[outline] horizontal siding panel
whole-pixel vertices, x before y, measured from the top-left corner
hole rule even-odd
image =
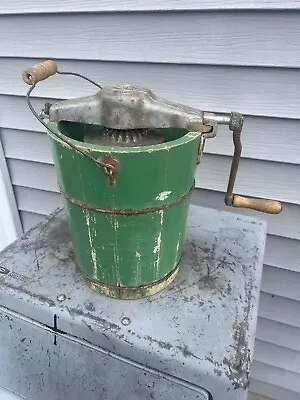
[[[257,323],[256,338],[262,341],[272,343],[276,345],[288,348],[293,350],[300,351],[300,329],[292,326],[259,317]]]
[[[258,217],[267,221],[268,227],[268,232],[273,235],[284,236],[295,239],[300,239],[300,206],[293,204],[283,203],[282,211],[279,215],[263,214],[258,213],[255,211],[239,208],[234,208],[225,206],[224,201],[225,193],[202,189],[195,189],[192,195],[192,203],[202,206],[214,208],[218,210],[230,211],[231,212],[237,214],[249,215],[251,217]]]
[[[257,379],[251,379],[250,384],[250,391],[261,394],[262,395],[259,399],[260,400],[295,400],[299,400],[299,393],[286,389],[280,387],[276,385],[272,385]],[[262,396],[267,396],[267,398],[263,397]]]
[[[33,116],[27,105],[25,97],[21,97],[0,95],[0,107],[1,111],[0,116],[0,127],[4,128],[17,129],[31,131],[38,131],[36,132],[44,131],[44,129],[40,122]],[[32,99],[32,103],[38,113],[43,109],[46,99]]]
[[[300,54],[299,50],[300,35],[299,12],[271,12],[247,11],[235,12],[217,11],[213,13],[199,12],[167,13],[157,13],[154,18],[152,13],[64,14],[47,15],[41,14],[37,19],[35,15],[9,15],[1,17],[0,28],[1,45],[0,56],[9,57],[30,57],[41,58],[48,57],[78,59],[121,61],[130,61],[205,64],[278,66],[300,67]],[[48,32],[52,34],[40,35],[36,32]]]
[[[300,120],[294,120],[271,118],[264,118],[249,116],[245,116],[241,140],[243,145],[242,156],[245,158],[289,163],[300,164],[300,142],[299,138],[300,124]],[[205,152],[213,154],[222,154],[230,156],[233,154],[233,147],[231,139],[231,134],[226,126],[218,127],[217,137],[211,139],[207,139],[205,146]]]
[[[21,219],[24,232],[28,231],[29,230],[36,225],[43,221],[45,217],[44,215],[37,214],[29,212],[24,211],[20,211],[20,217]]]
[[[300,130],[300,120],[292,120],[246,116],[242,135],[243,147],[243,157],[297,164],[300,164],[300,142],[298,133]],[[24,97],[11,96],[7,95],[0,95],[0,127],[5,128],[32,131],[44,131],[43,127],[34,117],[31,113],[27,105]],[[217,137],[207,140],[205,149],[206,153],[232,155],[233,149],[231,134],[227,128],[219,126]],[[42,109],[44,104],[48,99],[34,98],[32,102],[38,112]],[[24,88],[24,93],[28,89]],[[29,136],[27,140],[32,140]]]
[[[258,340],[256,340],[255,344],[254,359],[257,361],[279,368],[296,373],[300,374],[300,352],[276,345]]]
[[[268,232],[273,235],[289,237],[289,238],[300,239],[300,206],[298,205],[283,203],[283,210],[279,215],[261,214],[251,210],[243,209],[228,208],[224,203],[225,193],[214,191],[201,189],[197,188],[192,195],[192,203],[203,206],[232,212],[238,214],[248,215],[254,217],[259,217],[267,221]]]
[[[256,9],[260,10],[289,9],[300,9],[300,2],[297,0],[290,0],[286,2],[278,0],[258,0],[254,1],[244,0],[200,0],[189,0],[187,3],[180,0],[128,0],[125,2],[121,0],[112,1],[108,0],[94,1],[96,0],[87,0],[83,2],[78,0],[67,0],[63,2],[56,0],[43,3],[41,11],[41,2],[37,0],[33,0],[27,4],[22,1],[12,2],[8,0],[2,2],[0,14],[12,14],[45,13],[96,12],[127,11],[145,11],[200,10],[231,10]]]
[[[262,292],[260,296],[259,315],[260,317],[264,318],[285,324],[300,328],[300,309],[298,301],[292,300],[282,297],[265,293]]]
[[[264,161],[254,161],[247,159],[241,160],[239,172],[236,184],[236,193],[260,197],[268,197],[277,199],[282,201],[300,203],[300,197],[298,192],[293,189],[300,186],[300,176],[297,166],[289,164],[283,164],[271,163]],[[13,183],[22,186],[33,187],[39,189],[57,191],[57,186],[53,184],[55,174],[53,166],[39,163],[10,159],[8,161],[12,175]],[[206,189],[221,191],[226,188],[230,167],[231,157],[211,155],[206,154],[203,157],[201,165],[196,172],[196,186]]]
[[[298,272],[288,270],[287,266],[284,263],[284,269],[280,268],[272,267],[268,265],[264,265],[262,280],[262,285],[261,290],[268,293],[288,298],[294,300],[300,301],[300,274],[299,259],[295,259],[294,264],[299,264],[295,267],[298,268]],[[300,246],[300,242],[297,242],[298,249]],[[281,244],[281,248],[285,247]],[[300,341],[300,335],[299,337],[299,343]],[[300,308],[300,302],[299,305]]]
[[[275,367],[269,365],[258,361],[254,361],[253,363],[251,375],[252,379],[260,380],[272,385],[278,386],[285,389],[296,392],[300,392],[300,375],[296,373],[279,368]],[[286,398],[284,397],[278,400],[286,400]]]
[[[292,240],[292,239],[274,236],[268,236],[266,245],[265,258],[265,263],[275,267],[287,269],[293,271],[300,272],[300,262],[299,264],[300,256],[300,242],[297,240]],[[300,229],[300,225],[298,225],[298,229]],[[277,272],[278,275],[281,272]],[[277,250],[280,249],[280,251]],[[284,274],[284,272],[281,273]]]
[[[48,215],[52,212],[57,208],[62,206],[62,199],[60,194],[52,192],[41,190],[32,189],[24,187],[18,186],[14,186],[14,191],[19,210],[40,214]]]
[[[299,119],[298,104],[300,100],[300,70],[293,69],[219,66],[142,63],[107,62],[95,61],[57,60],[59,70],[79,72],[104,85],[111,85],[123,83],[138,84],[151,89],[159,96],[178,102],[184,103],[197,108],[219,112],[239,111],[247,115],[263,116]],[[41,83],[34,92],[36,96],[51,98],[70,98],[86,96],[96,91],[95,87],[76,77],[69,77],[57,75]],[[44,60],[16,58],[2,58],[0,65],[0,93],[4,94],[24,96],[27,87],[21,78],[21,71],[26,67],[39,63]],[[282,121],[281,127],[277,127],[278,122],[274,123],[269,131],[278,130],[289,139],[294,132],[286,126],[287,121]],[[260,126],[255,127],[260,136],[264,136],[267,126],[262,120]],[[268,143],[272,143],[274,134],[270,135],[270,139]],[[10,71],[10,79],[7,79],[7,71]],[[259,86],[259,96],[257,91]]]
[[[46,133],[27,131],[4,128],[0,130],[1,138],[5,156],[8,158],[12,158],[24,160],[33,161],[50,164],[54,164],[53,163],[49,142]]]
[[[247,196],[276,199],[285,202],[300,204],[300,192],[294,188],[300,188],[300,180],[299,167],[291,164],[283,164],[258,160],[241,159],[235,187],[235,193],[239,193]],[[206,189],[221,191],[226,190],[228,178],[232,160],[231,157],[205,154],[196,172],[196,186]]]
[[[7,159],[7,162],[12,182],[15,185],[55,192],[59,191],[56,178],[55,170],[53,165],[18,160],[12,159]]]
[[[272,400],[272,399],[264,397],[261,396],[261,395],[250,392],[248,394],[247,400]]]

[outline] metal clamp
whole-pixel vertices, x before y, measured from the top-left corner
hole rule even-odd
[[[278,214],[282,211],[282,206],[280,202],[274,200],[253,198],[236,195],[233,194],[233,191],[237,175],[238,168],[242,151],[241,135],[243,124],[243,117],[241,113],[233,112],[228,116],[209,114],[204,113],[204,121],[209,124],[216,123],[228,125],[233,134],[234,151],[225,199],[225,205],[240,208],[247,208],[266,213],[274,214]]]

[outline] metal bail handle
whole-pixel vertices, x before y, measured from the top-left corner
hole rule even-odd
[[[24,70],[22,75],[24,82],[31,86],[30,87],[26,96],[28,105],[31,111],[37,120],[49,131],[55,136],[66,143],[70,147],[95,163],[101,168],[108,177],[110,185],[114,185],[120,165],[112,157],[104,160],[100,159],[95,159],[89,154],[87,152],[80,149],[76,146],[59,135],[45,123],[41,117],[37,113],[31,103],[30,98],[31,93],[35,88],[38,82],[46,79],[55,74],[66,75],[71,75],[79,77],[95,85],[102,90],[102,86],[81,74],[70,72],[62,72],[57,69],[56,63],[52,60],[47,60],[39,64],[34,65]]]
[[[234,153],[232,161],[230,173],[225,200],[225,205],[240,208],[246,208],[255,210],[261,212],[272,214],[278,214],[282,211],[282,206],[280,202],[274,200],[253,198],[236,195],[233,194],[233,190],[236,178],[241,154],[242,150],[241,135],[243,124],[243,117],[241,113],[232,112],[230,116],[229,124],[229,128],[233,133]]]

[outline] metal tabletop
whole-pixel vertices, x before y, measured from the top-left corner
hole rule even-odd
[[[253,354],[261,277],[267,225],[261,220],[206,208],[190,206],[185,242],[179,276],[168,288],[152,297],[138,300],[118,300],[99,295],[87,288],[75,263],[64,211],[58,210],[6,249],[0,255],[0,368],[0,384],[30,399],[82,399],[84,392],[89,399],[202,399],[229,400],[246,398],[251,363]],[[33,326],[35,332],[43,332],[47,339],[29,340],[37,334],[29,332]],[[88,349],[84,356],[77,348]],[[98,395],[103,386],[107,386],[103,395]],[[43,374],[42,382],[39,373]]]

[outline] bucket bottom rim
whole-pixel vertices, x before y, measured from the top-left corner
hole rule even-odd
[[[167,287],[176,277],[179,271],[179,261],[172,270],[166,275],[162,278],[149,284],[134,287],[116,286],[109,285],[87,275],[81,270],[81,272],[89,288],[98,293],[103,294],[111,298],[129,300],[139,299],[151,296],[161,291]]]

